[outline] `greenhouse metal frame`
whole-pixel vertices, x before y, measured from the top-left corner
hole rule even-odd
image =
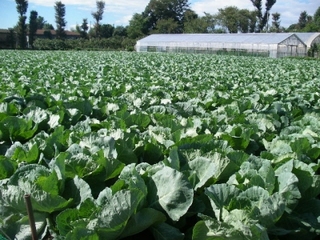
[[[242,55],[268,56],[273,58],[291,56],[306,56],[307,50],[307,45],[294,33],[239,33],[237,34],[152,34],[138,41],[137,40],[136,48],[137,52],[178,52],[201,53],[229,54]]]

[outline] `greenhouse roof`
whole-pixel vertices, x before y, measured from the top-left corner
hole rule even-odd
[[[298,33],[293,33],[295,34],[309,47],[310,47],[313,41],[317,38],[319,38],[320,40],[320,33],[318,32],[307,32],[303,33],[297,32]]]
[[[155,42],[214,42],[235,43],[247,43],[256,44],[260,43],[271,44],[278,44],[294,35],[297,37],[297,35],[293,33],[239,33],[235,34],[153,34],[146,37],[137,42],[146,42],[150,43]]]

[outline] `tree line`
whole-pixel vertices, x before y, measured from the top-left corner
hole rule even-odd
[[[80,33],[81,40],[69,42],[69,43],[62,42],[66,37],[65,29],[66,25],[65,17],[66,13],[65,5],[60,1],[55,2],[55,17],[56,29],[35,11],[31,11],[28,25],[26,22],[26,14],[28,6],[28,0],[16,0],[17,10],[19,17],[16,28],[18,46],[23,49],[27,47],[26,36],[28,35],[30,47],[46,48],[42,46],[48,44],[52,47],[58,45],[58,48],[92,48],[110,45],[114,48],[127,48],[129,45],[132,48],[136,40],[153,33],[235,33],[240,32],[244,33],[255,32],[313,32],[320,31],[320,6],[316,11],[314,16],[309,15],[306,11],[302,11],[296,23],[287,28],[281,27],[281,13],[276,12],[271,13],[272,7],[276,4],[276,0],[266,0],[264,5],[261,0],[250,0],[255,10],[241,9],[235,6],[229,6],[224,8],[220,8],[216,14],[210,14],[205,12],[204,16],[200,16],[190,8],[190,3],[186,0],[150,0],[142,13],[135,13],[127,26],[114,26],[110,24],[101,24],[105,10],[105,1],[96,1],[96,11],[91,13],[94,20],[94,26],[90,28],[87,18],[83,19],[81,25],[77,25],[73,31]],[[56,43],[54,44],[48,42],[48,40],[40,39],[35,40],[35,34],[37,29],[56,30]]]

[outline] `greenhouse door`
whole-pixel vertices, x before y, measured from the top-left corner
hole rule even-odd
[[[288,45],[288,54],[291,56],[297,56],[297,45]]]

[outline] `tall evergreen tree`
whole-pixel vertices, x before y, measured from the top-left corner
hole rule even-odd
[[[280,32],[280,18],[281,14],[277,12],[275,13],[273,13],[272,16],[272,26],[270,30],[272,32]]]
[[[37,20],[37,28],[39,29],[43,29],[45,24],[46,24],[46,22],[42,16],[38,15]]]
[[[88,32],[89,28],[87,19],[85,19],[87,18],[83,19],[83,21],[80,27],[80,33],[81,37],[87,39],[88,37]]]
[[[17,4],[16,8],[19,15],[18,28],[17,33],[19,48],[24,49],[26,48],[27,42],[27,38],[26,40],[27,35],[26,18],[27,18],[25,15],[27,11],[28,5],[28,1],[26,0],[16,0],[16,4]]]
[[[65,5],[60,1],[59,1],[55,3],[55,12],[56,30],[56,37],[59,39],[64,39],[66,35],[65,30],[66,23],[65,18]]]
[[[37,21],[38,15],[37,11],[32,11],[30,12],[29,25],[29,44],[33,49],[33,45],[35,37],[36,32],[38,28],[37,25]]]
[[[101,37],[101,27],[100,22],[103,18],[103,15],[105,6],[105,2],[103,1],[96,1],[96,3],[97,11],[92,13],[92,15],[96,22],[95,23],[95,36],[99,38]]]
[[[306,11],[302,11],[304,12],[301,12],[299,17],[298,24],[298,28],[301,29],[305,28],[308,22],[308,15]]]

